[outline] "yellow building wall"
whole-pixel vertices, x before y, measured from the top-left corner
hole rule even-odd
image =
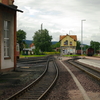
[[[67,36],[61,40],[61,42],[60,46],[76,46],[76,41],[73,40],[75,39],[73,39],[69,36]],[[68,45],[64,45],[64,43],[67,39],[68,41]],[[72,42],[72,45],[70,45],[70,42]]]

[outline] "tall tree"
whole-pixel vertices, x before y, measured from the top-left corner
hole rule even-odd
[[[94,47],[94,49],[95,54],[97,50],[99,50],[100,43],[95,41],[90,40],[92,41],[90,41],[90,45],[93,49]]]
[[[81,43],[82,42],[78,41],[77,42],[76,50],[81,50]],[[82,50],[85,50],[91,46],[88,45],[83,45]]]
[[[87,45],[84,45],[83,50],[85,50],[89,48],[91,46]]]
[[[26,39],[26,32],[20,29],[20,30],[17,31],[17,42],[18,42],[20,47],[20,51],[22,51],[25,43],[23,40],[24,39]]]
[[[52,36],[49,36],[49,31],[46,29],[42,30],[40,30],[36,31],[34,36],[33,37],[33,41],[37,49],[38,47],[42,52],[45,51],[51,51],[51,44]]]
[[[81,50],[80,44],[81,45],[80,41],[77,41],[76,51],[77,50]]]

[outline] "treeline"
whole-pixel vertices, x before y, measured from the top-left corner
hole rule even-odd
[[[58,43],[54,45],[52,45],[51,39],[52,41],[52,36],[49,35],[49,31],[46,29],[42,30],[39,30],[35,32],[32,38],[33,38],[33,42],[35,46],[35,48],[34,52],[37,54],[40,52],[49,52],[53,51],[53,49],[60,46],[60,43]],[[24,50],[23,49],[23,48],[27,48],[29,46],[24,42],[26,41],[22,41],[26,39],[26,32],[20,29],[20,30],[17,31],[17,42],[18,42],[20,47],[20,51]]]
[[[56,48],[60,47],[60,42],[57,43],[52,45],[51,39],[52,41],[52,36],[49,35],[49,31],[46,29],[42,30],[39,30],[35,32],[32,38],[33,38],[33,42],[35,46],[36,47],[35,52],[40,52],[38,51],[45,52],[50,52],[54,50]],[[20,52],[21,50],[22,52],[23,48],[27,48],[28,47],[26,43],[24,43],[26,42],[22,40],[26,39],[26,32],[20,29],[20,30],[17,31],[17,43],[18,41],[20,48]],[[94,48],[95,53],[99,51],[100,49],[100,42],[94,41],[91,40],[90,43],[90,45],[83,45],[85,46],[81,49],[84,50],[85,50],[90,47],[93,48]],[[81,45],[80,41],[77,41],[76,51],[77,50],[81,50],[80,44]]]
[[[100,50],[100,42],[95,41],[91,40],[90,43],[90,45],[84,45],[82,49],[83,50],[85,51],[87,48],[93,48],[95,53],[98,53]],[[81,50],[81,46],[80,48],[81,42],[79,41],[77,41],[77,45],[76,48],[77,50]]]

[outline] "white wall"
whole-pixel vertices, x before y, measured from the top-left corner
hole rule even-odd
[[[11,16],[11,14],[7,14],[7,13],[3,14],[3,18],[4,20],[7,20],[11,22],[11,31],[10,31],[10,58],[9,59],[4,59],[4,34],[2,34],[2,36],[1,36],[1,52],[3,53],[1,54],[1,69],[11,68],[14,67],[14,18],[13,18],[13,15]],[[2,30],[2,33],[3,33],[3,30]],[[4,12],[3,12],[4,13]],[[4,21],[3,21],[4,22]]]

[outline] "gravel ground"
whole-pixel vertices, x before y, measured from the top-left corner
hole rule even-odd
[[[100,100],[100,81],[97,81],[88,75],[86,74],[83,73],[85,72],[78,70],[80,69],[74,68],[76,67],[71,66],[66,62],[68,61],[63,61],[69,68],[74,74],[77,78],[83,87],[86,91],[91,100]]]
[[[58,65],[59,69],[59,77],[56,83],[56,84],[47,97],[46,100],[84,100],[81,93],[77,87],[74,81],[71,76],[65,68],[66,67],[63,67],[61,63],[57,60]]]
[[[25,66],[22,68],[18,68],[17,67],[16,72],[3,73],[5,74],[0,75],[0,100],[5,100],[5,98],[7,98],[24,87],[27,85],[40,75],[44,70],[45,66],[41,66],[46,64],[36,64],[36,66],[34,65],[30,65],[30,67]],[[60,60],[55,61],[58,63],[59,71],[59,77],[57,81],[55,86],[54,87],[50,92],[46,98],[46,100],[84,100],[82,95],[75,83],[68,71],[65,68],[59,61]],[[62,59],[63,63],[67,65],[69,68],[74,74],[80,82],[81,84],[84,88],[91,99],[92,100],[100,100],[100,81],[98,82],[92,78],[88,76],[88,75],[76,68],[71,65],[68,64],[67,61],[70,58],[66,58]]]
[[[4,100],[12,95],[26,86],[36,79],[36,78],[42,74],[46,66],[46,63],[38,63],[40,64],[36,63],[38,64],[28,66],[24,66],[24,65],[17,68],[16,67],[16,71],[8,72],[4,73],[1,75],[0,76],[0,100]]]
[[[81,92],[80,92],[72,78],[66,69],[61,64],[59,61],[57,61],[59,69],[59,76],[58,80],[56,84],[47,97],[46,100],[84,100],[82,95]],[[100,100],[100,81],[98,82],[92,78],[90,77],[86,74],[84,74],[84,72],[79,70],[79,69],[76,68],[71,65],[70,66],[67,62],[67,60],[64,60],[63,62],[72,72],[77,78],[85,90],[91,100]]]

